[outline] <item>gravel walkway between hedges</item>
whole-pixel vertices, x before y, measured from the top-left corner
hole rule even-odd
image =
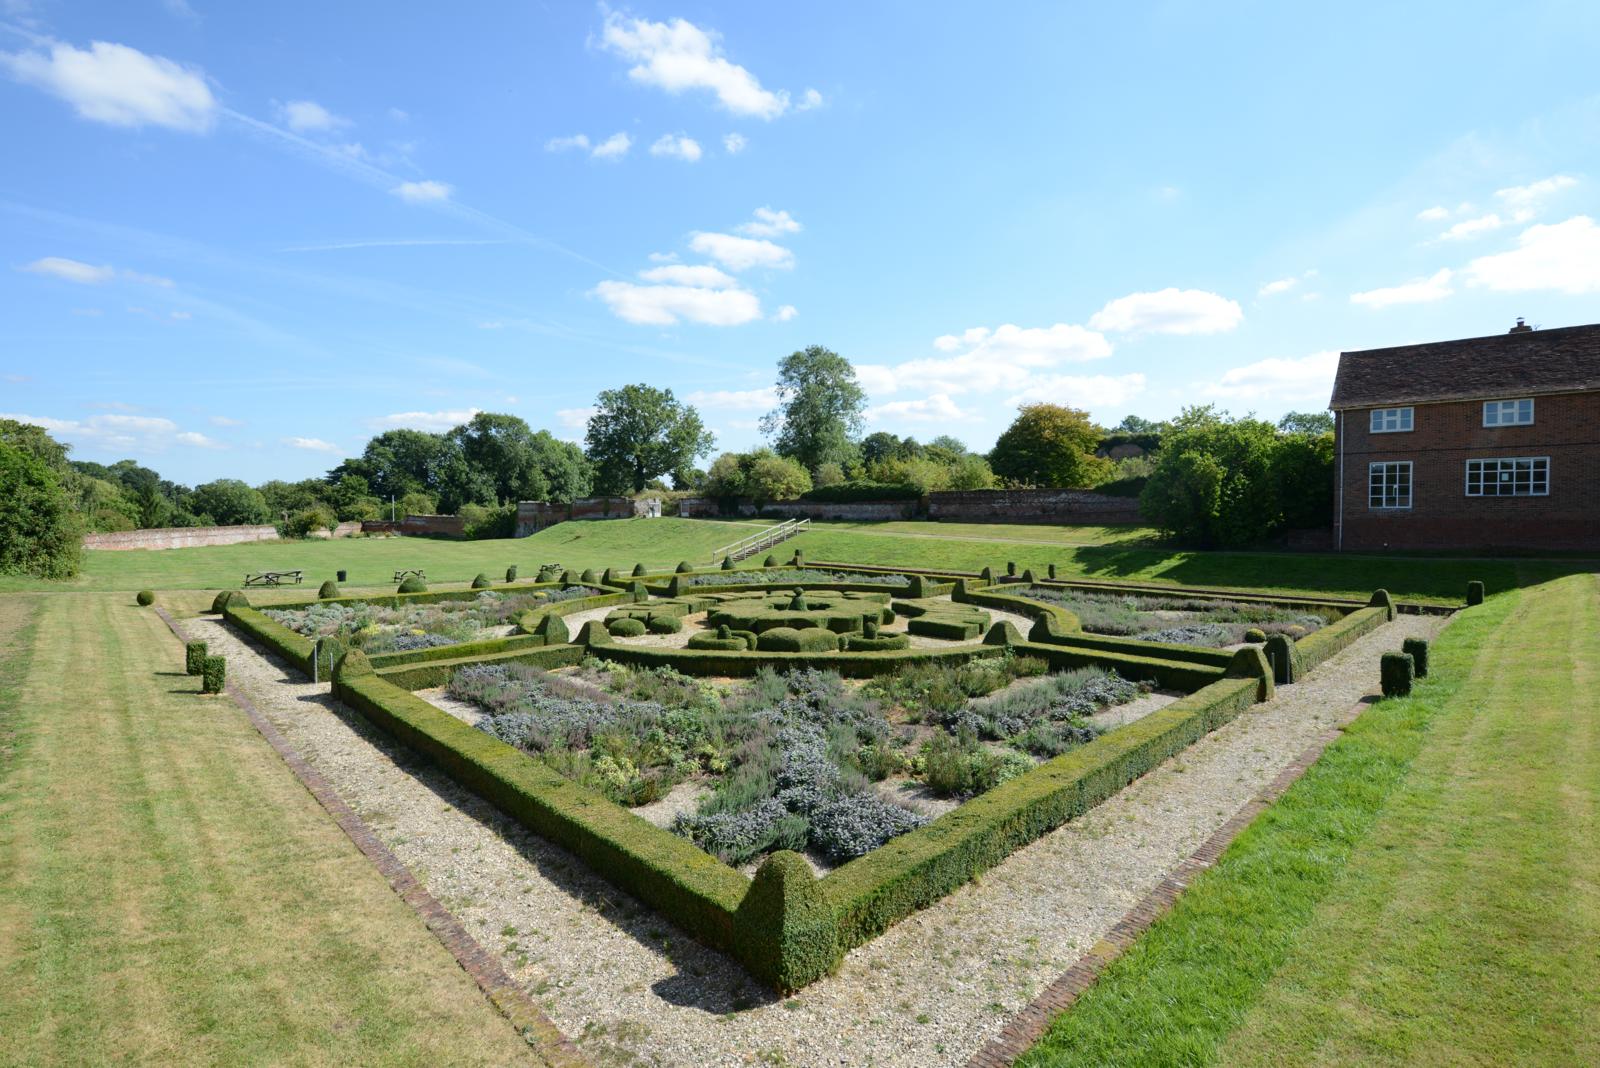
[[[190,622],[190,631],[229,661],[229,675],[425,884],[513,974],[597,1065],[721,1066],[751,1064],[921,1066],[961,1064],[1281,769],[1377,683],[1377,658],[1409,636],[1433,637],[1445,622],[1438,616],[1402,616],[1173,759],[1088,814],[1018,852],[999,867],[848,955],[837,973],[782,1003],[769,997],[728,960],[697,945],[649,910],[591,874],[572,857],[528,834],[396,747],[330,699],[326,687],[291,680],[283,665],[248,648],[212,616]]]

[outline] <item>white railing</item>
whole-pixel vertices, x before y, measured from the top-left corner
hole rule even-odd
[[[809,527],[810,518],[787,520],[777,525],[757,532],[735,542],[712,551],[710,560],[714,563],[726,556],[732,557],[736,562],[756,553],[774,546],[802,532]]]

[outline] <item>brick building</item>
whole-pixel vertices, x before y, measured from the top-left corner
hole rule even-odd
[[[1342,353],[1330,403],[1336,419],[1335,545],[1342,549],[1499,548],[1600,550],[1600,324],[1536,331],[1519,322],[1509,333],[1469,339]]]

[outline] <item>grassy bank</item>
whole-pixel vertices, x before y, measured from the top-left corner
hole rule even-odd
[[[1032,1066],[1127,1064],[1589,1064],[1600,1062],[1600,1040],[1591,1024],[1600,1011],[1600,859],[1593,847],[1600,818],[1600,704],[1594,689],[1600,662],[1600,588],[1590,574],[1499,597],[1456,618],[1434,647],[1434,673],[1411,697],[1371,707],[1286,795],[1251,826],[1156,925],[1066,1013],[1021,1064]]]
[[[124,596],[51,598],[0,596],[0,733],[0,824],[0,1063],[21,1065],[157,1063],[540,1064],[445,950],[359,853],[229,702],[195,696],[196,682],[181,673],[181,648],[152,611],[136,609]]]

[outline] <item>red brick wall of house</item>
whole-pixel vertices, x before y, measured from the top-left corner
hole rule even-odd
[[[1482,401],[1414,405],[1414,428],[1411,432],[1371,434],[1368,408],[1340,412],[1335,454],[1337,464],[1342,454],[1342,549],[1466,548],[1511,548],[1600,550],[1600,393],[1537,396],[1532,426],[1483,427]],[[1539,497],[1467,497],[1465,492],[1467,459],[1549,456],[1550,495]],[[1368,466],[1372,461],[1412,461],[1413,505],[1409,510],[1370,509],[1368,505]]]

